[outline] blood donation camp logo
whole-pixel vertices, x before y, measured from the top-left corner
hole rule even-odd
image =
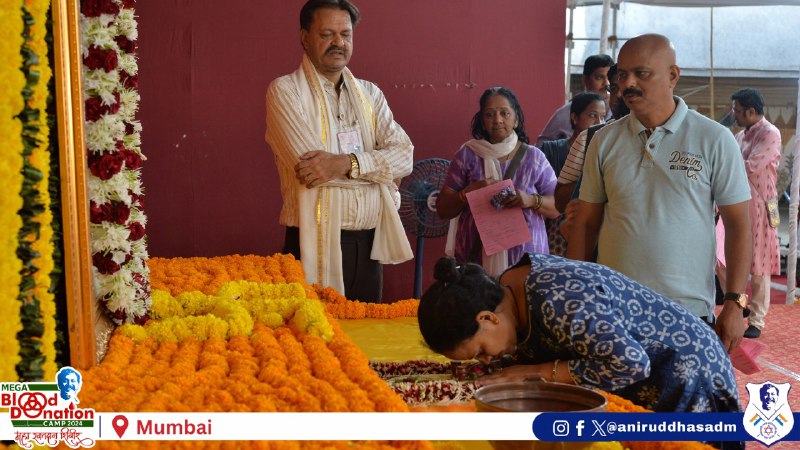
[[[94,447],[95,440],[84,435],[88,430],[93,430],[95,421],[95,410],[90,408],[80,408],[76,406],[79,402],[78,396],[82,383],[81,373],[71,367],[66,366],[57,372],[55,383],[36,382],[20,383],[0,383],[0,407],[8,410],[15,442],[22,448],[30,449],[35,445],[54,447],[63,442],[71,448],[86,447]]]
[[[760,384],[750,383],[746,385],[749,396],[749,402],[744,413],[743,424],[746,431],[757,440],[768,446],[786,437],[793,428],[794,418],[788,402],[788,394],[791,387],[789,383],[773,383],[768,381]]]

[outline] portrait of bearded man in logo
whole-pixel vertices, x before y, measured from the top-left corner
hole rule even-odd
[[[766,412],[771,412],[777,405],[779,397],[779,393],[777,387],[771,384],[766,383],[762,386],[760,390],[760,397],[762,404],[762,410]]]
[[[76,404],[80,403],[77,396],[81,388],[81,376],[79,372],[72,368],[67,366],[59,370],[56,375],[57,383],[61,398],[64,400],[70,401]]]

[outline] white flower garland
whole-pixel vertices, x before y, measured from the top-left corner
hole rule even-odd
[[[370,366],[408,405],[428,405],[432,404],[443,405],[472,401],[477,386],[473,378],[485,372],[479,364],[472,364],[466,363],[460,366],[466,379],[460,380],[455,378],[453,363],[443,363],[420,360],[409,361],[384,362],[370,361]]]
[[[84,99],[87,103],[86,139],[90,169],[88,176],[88,193],[93,208],[117,214],[127,213],[127,218],[111,217],[99,213],[92,215],[91,231],[95,294],[108,310],[110,317],[117,323],[143,323],[147,318],[151,304],[149,282],[149,271],[145,263],[148,257],[144,235],[135,236],[133,229],[144,229],[147,220],[138,199],[143,193],[138,165],[144,158],[141,152],[141,124],[134,119],[139,107],[140,97],[134,83],[126,87],[124,78],[137,76],[138,66],[135,53],[126,53],[117,42],[121,36],[134,43],[138,37],[137,24],[132,0],[82,0],[80,21],[84,82]],[[88,104],[93,98],[99,98],[102,109],[99,116],[89,117]],[[92,52],[99,52],[109,56],[104,60],[87,60]],[[119,146],[136,155],[130,168],[125,158],[130,155]],[[93,173],[98,167],[107,169],[99,176]],[[114,162],[109,168],[104,157]],[[95,16],[88,18],[84,13]]]

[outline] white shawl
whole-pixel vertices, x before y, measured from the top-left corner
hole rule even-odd
[[[301,259],[308,282],[332,287],[341,293],[345,292],[343,278],[340,238],[341,228],[341,189],[353,189],[369,184],[368,181],[336,179],[310,189],[301,186],[298,196]],[[339,153],[332,113],[316,70],[305,53],[300,67],[290,77],[297,84],[302,109],[308,119],[309,131],[317,147],[332,153]],[[381,207],[370,257],[384,264],[396,264],[414,258],[397,212],[389,185],[380,185]],[[343,74],[348,86],[347,92],[359,123],[365,151],[373,151],[375,146],[376,121],[373,108],[373,100],[349,69],[345,67]]]
[[[468,147],[477,155],[484,160],[484,178],[500,181],[503,177],[500,167],[499,159],[511,153],[518,143],[517,133],[512,132],[507,138],[496,144],[492,144],[485,140],[468,140],[464,145]],[[506,250],[487,256],[484,249],[483,256],[483,267],[489,276],[498,277],[508,266],[508,256]],[[445,251],[447,255],[453,256],[455,252],[455,243],[460,215],[450,221]]]

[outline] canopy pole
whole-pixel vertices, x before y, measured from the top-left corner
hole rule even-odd
[[[786,269],[787,275],[787,286],[786,303],[791,304],[795,302],[796,292],[797,237],[798,205],[800,201],[800,135],[800,102],[800,76],[798,79],[798,96],[796,118],[796,123],[794,144],[792,164],[792,179],[790,189],[789,226],[789,251],[787,257]]]
[[[714,75],[714,8],[710,6],[710,110],[709,117],[713,120],[715,120],[715,98]]]
[[[599,49],[599,54],[608,54],[608,34],[609,16],[610,10],[611,0],[603,0],[603,6],[601,24],[601,31]]]
[[[619,4],[617,4],[612,6],[612,24],[613,34],[611,40],[611,46],[612,48],[611,55],[615,62],[617,59],[618,35],[617,37],[617,20],[618,16]]]
[[[573,22],[574,18],[573,15],[575,7],[574,3],[569,4],[569,12],[568,33],[566,39],[567,56],[566,60],[566,76],[564,97],[567,102],[571,97],[571,61],[572,49],[574,44],[573,37]]]

